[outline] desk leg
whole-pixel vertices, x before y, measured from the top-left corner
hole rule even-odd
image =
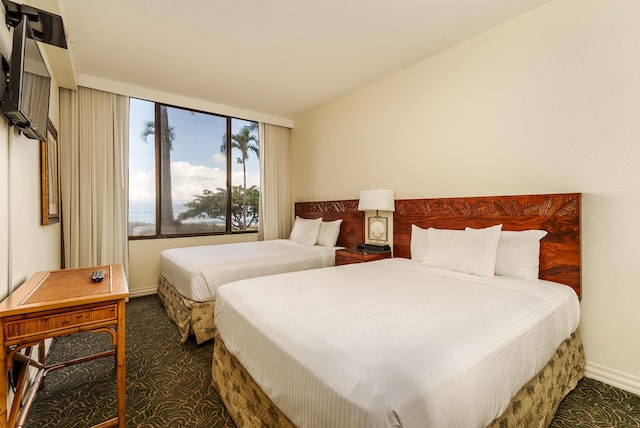
[[[7,427],[7,394],[8,390],[7,373],[6,348],[4,345],[4,322],[0,322],[0,370],[4,371],[0,375],[0,428],[4,428]]]
[[[117,369],[117,384],[118,406],[118,427],[125,428],[126,418],[126,369],[125,346],[125,300],[123,299],[118,302],[118,314],[117,337],[116,359]]]
[[[26,347],[24,355],[28,358],[26,361],[22,361],[22,365],[20,371],[17,382],[8,421],[8,426],[12,427],[16,426],[16,422],[20,415],[21,405],[28,378],[29,360],[30,362],[33,345]],[[39,375],[44,369],[44,367],[38,370]]]
[[[38,361],[43,365],[41,366],[46,366],[46,358],[45,345],[45,341],[43,340],[39,342],[38,347]],[[45,378],[43,378],[40,384],[39,389],[40,390],[44,389],[45,385]]]

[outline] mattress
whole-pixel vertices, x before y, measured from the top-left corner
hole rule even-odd
[[[169,249],[161,252],[160,263],[160,275],[172,284],[178,293],[191,300],[198,302],[214,301],[217,287],[228,282],[272,274],[334,266],[336,247],[305,246],[289,240],[274,240],[216,245],[199,246]]]
[[[430,268],[414,261],[396,258],[373,262],[259,278],[227,284],[218,289],[215,312],[216,327],[226,346],[278,408],[298,427],[421,427],[425,426],[484,427],[503,412],[512,398],[552,357],[556,348],[576,330],[579,322],[579,305],[575,293],[568,286],[540,280],[518,280],[502,277],[481,277]]]

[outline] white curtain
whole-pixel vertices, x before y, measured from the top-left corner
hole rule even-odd
[[[128,237],[127,226],[129,101],[127,97],[87,88],[79,87],[77,91],[60,89],[60,127],[59,138],[63,241],[65,267],[70,268],[112,264],[122,264],[128,277]]]
[[[290,195],[289,144],[290,129],[278,126],[260,123],[259,128],[261,181],[259,211],[259,231],[258,240],[284,239],[289,237],[292,220],[292,214]]]

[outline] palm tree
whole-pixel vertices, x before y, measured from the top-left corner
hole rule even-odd
[[[170,153],[172,149],[172,143],[175,137],[174,128],[168,125],[168,119],[167,106],[160,105],[161,141],[161,193],[160,197],[161,203],[161,220],[160,218],[161,233],[175,233],[175,221],[173,212],[172,197],[171,191],[172,187],[171,174],[171,166]],[[155,135],[155,121],[147,121],[141,134],[142,141],[147,142],[148,135]]]
[[[255,128],[256,124],[242,127],[239,133],[231,135],[231,147],[240,150],[240,157],[237,158],[237,163],[242,164],[243,170],[243,231],[247,226],[247,194],[246,171],[246,160],[249,158],[250,152],[254,152],[259,159],[260,154],[258,142],[258,138],[254,135],[251,134],[251,130]],[[227,141],[226,134],[223,138],[223,142],[220,148],[221,153],[225,155],[227,154]]]

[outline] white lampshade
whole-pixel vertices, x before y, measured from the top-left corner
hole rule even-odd
[[[390,211],[395,211],[394,200],[394,191],[390,189],[374,189],[370,190],[366,190],[360,191],[358,211],[371,211],[375,210]]]

